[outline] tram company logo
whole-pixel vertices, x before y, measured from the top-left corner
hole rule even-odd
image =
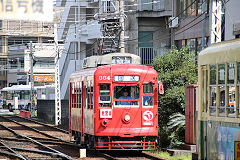
[[[143,119],[146,121],[151,121],[153,118],[153,113],[150,111],[145,111],[143,114]]]

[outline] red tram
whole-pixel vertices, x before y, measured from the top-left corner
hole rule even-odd
[[[73,73],[70,78],[70,98],[69,102],[70,106],[69,115],[69,130],[70,136],[73,136],[77,143],[84,144],[97,150],[154,150],[158,135],[158,74],[152,67],[148,66],[129,64],[113,64],[90,69],[84,69]]]

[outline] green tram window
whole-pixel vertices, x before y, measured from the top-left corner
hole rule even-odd
[[[225,104],[226,99],[225,95],[226,91],[225,82],[225,73],[226,75],[225,71],[226,73],[225,68],[225,64],[219,64],[218,67],[218,86],[217,86],[219,90],[220,94],[219,92],[220,96],[219,94],[220,97],[218,98],[220,98],[218,106],[218,116],[223,117],[225,117],[225,110],[226,112],[225,108],[226,102]]]
[[[225,84],[225,64],[219,64],[218,67],[218,84],[221,84],[219,85],[224,84]]]
[[[235,63],[228,63],[228,77],[227,75],[228,84],[234,84],[235,74]]]
[[[227,72],[227,87],[226,92],[227,90],[226,96],[229,96],[226,99],[226,103],[227,115],[228,117],[235,118],[236,111],[235,96],[236,89],[234,83],[235,85],[235,64],[234,62],[230,62],[229,64],[228,62],[227,69],[228,69]]]
[[[210,97],[210,114],[212,115],[216,115],[216,87],[211,87],[211,91],[210,94],[211,92]]]
[[[210,85],[216,85],[216,65],[210,65]]]
[[[237,71],[238,75],[237,73],[237,79],[239,85],[240,83],[240,62],[237,62]]]

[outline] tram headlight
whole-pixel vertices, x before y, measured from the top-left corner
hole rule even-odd
[[[108,122],[107,119],[103,119],[101,124],[103,125],[101,126],[107,127]]]
[[[125,115],[124,120],[127,122],[131,121],[130,120],[130,115]]]

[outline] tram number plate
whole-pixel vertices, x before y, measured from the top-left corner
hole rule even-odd
[[[112,118],[112,109],[100,109],[100,118]]]
[[[105,80],[111,80],[111,77],[109,76],[99,76],[99,79],[100,81]]]

